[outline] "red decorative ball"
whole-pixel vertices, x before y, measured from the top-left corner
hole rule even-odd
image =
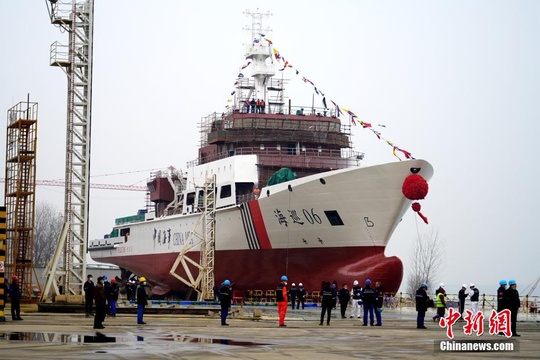
[[[412,204],[412,207],[413,211],[418,212],[421,210],[421,206],[420,203],[416,202]]]
[[[407,177],[404,182],[402,186],[402,191],[404,195],[407,199],[414,200],[420,200],[425,198],[428,192],[428,184],[426,180],[420,175],[416,174],[412,174]]]

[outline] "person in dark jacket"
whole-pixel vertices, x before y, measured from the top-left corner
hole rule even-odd
[[[116,306],[119,295],[119,287],[117,283],[116,278],[113,278],[110,285],[108,297],[108,301],[110,313],[111,316],[115,317],[117,311]]]
[[[301,303],[302,309],[304,309],[305,305],[304,306],[307,293],[305,288],[304,288],[302,283],[299,283],[299,287],[297,293],[297,307],[295,308],[299,309]]]
[[[93,278],[91,274],[87,275],[87,280],[84,284],[85,300],[85,311],[86,317],[93,315],[93,306],[94,292],[94,288],[95,286],[93,282]]]
[[[292,309],[295,309],[296,300],[298,295],[298,290],[295,283],[292,283],[289,292],[290,302],[291,300]]]
[[[106,274],[104,274],[103,276],[102,274],[104,290],[107,301],[106,312],[107,316],[111,314],[111,309],[109,301],[110,295],[111,284],[108,280],[108,278]]]
[[[463,314],[465,307],[465,302],[468,295],[468,294],[466,291],[467,287],[466,284],[463,284],[461,289],[458,293],[459,305],[459,311],[461,315],[460,320],[463,321]]]
[[[381,283],[380,282],[376,282],[376,287],[375,292],[376,296],[375,307],[376,322],[376,326],[382,326],[382,314],[384,299],[384,289]]]
[[[511,312],[511,329],[512,337],[517,337],[522,336],[517,333],[517,317],[519,309],[521,305],[520,299],[519,297],[519,293],[516,288],[517,288],[517,284],[515,280],[509,280],[508,284],[510,286],[507,290],[506,304]]]
[[[231,306],[232,293],[231,284],[230,280],[225,280],[221,286],[219,292],[219,296],[221,308],[221,326],[230,326],[226,322],[227,317]]]
[[[330,282],[326,282],[322,292],[321,311],[321,320],[319,325],[323,325],[324,317],[327,311],[327,326],[329,326],[331,317],[331,311],[334,307],[336,303],[337,293],[336,289],[331,286]]]
[[[507,309],[506,298],[507,300],[507,291],[506,287],[507,283],[506,280],[500,280],[499,285],[500,285],[498,289],[497,290],[497,312],[499,312],[505,309]]]
[[[94,329],[104,329],[103,322],[106,316],[107,308],[105,292],[103,284],[103,277],[98,277],[97,282],[94,288],[94,297],[96,308],[96,313],[94,317]]]
[[[370,285],[372,280],[368,279],[365,282],[365,286],[362,292],[361,298],[363,303],[364,312],[363,321],[363,326],[367,326],[368,318],[368,312],[369,314],[370,322],[370,326],[374,326],[374,308],[376,296],[375,291]]]
[[[341,317],[342,319],[346,318],[346,311],[348,304],[350,300],[350,294],[345,283],[339,291],[338,294],[339,304],[340,302]]]
[[[146,324],[143,320],[144,311],[147,304],[148,304],[147,299],[147,295],[145,287],[146,283],[146,278],[144,277],[140,277],[139,280],[139,284],[136,289],[136,301],[138,309],[137,314],[137,323],[140,324]]]
[[[24,320],[20,316],[20,300],[22,295],[18,281],[18,276],[14,275],[12,278],[12,282],[9,288],[9,294],[11,301],[11,312],[12,320]]]
[[[429,298],[426,291],[428,287],[426,283],[423,283],[420,287],[416,292],[415,296],[417,316],[417,329],[426,329],[424,322],[425,314],[427,310]]]

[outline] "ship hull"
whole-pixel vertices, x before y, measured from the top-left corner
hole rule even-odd
[[[321,290],[321,281],[336,281],[339,285],[344,284],[351,286],[355,279],[362,283],[368,278],[382,282],[386,292],[396,292],[401,284],[403,273],[402,261],[396,257],[384,257],[384,247],[343,247],[341,248],[281,249],[255,250],[233,250],[216,252],[215,259],[216,284],[228,279],[233,283],[235,290],[247,291],[252,290],[265,290],[275,289],[282,275],[288,273],[289,283],[302,283],[308,291]],[[149,274],[158,286],[154,286],[154,294],[163,294],[174,288],[178,292],[187,292],[188,288],[174,277],[168,274],[176,259],[177,254],[155,254],[126,257],[112,257],[107,260],[138,274]],[[189,255],[194,260],[198,260],[199,252],[194,252]],[[184,277],[180,270],[178,268],[178,273]]]
[[[259,199],[216,210],[215,267],[214,272],[216,283],[228,279],[234,283],[237,290],[263,290],[274,289],[281,275],[288,275],[290,282],[301,283],[312,290],[319,290],[321,281],[334,281],[351,284],[355,279],[362,283],[368,278],[374,282],[381,281],[386,291],[395,292],[400,286],[403,274],[402,262],[396,257],[384,257],[384,250],[401,218],[410,207],[411,201],[403,196],[402,185],[406,177],[417,172],[429,181],[433,172],[430,164],[422,159],[395,163],[330,171],[263,188]],[[178,254],[190,241],[190,235],[194,232],[202,233],[202,229],[194,229],[201,213],[168,216],[117,226],[118,231],[126,236],[92,241],[89,248],[91,256],[96,261],[115,264],[150,280],[156,294],[185,290],[185,285],[170,273]],[[199,260],[198,246],[186,254],[195,261]],[[180,265],[176,270],[177,275],[187,278],[183,269]],[[191,273],[197,273],[193,267]]]

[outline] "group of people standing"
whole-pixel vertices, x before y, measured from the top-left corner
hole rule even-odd
[[[119,295],[119,286],[115,277],[109,282],[106,274],[97,278],[97,284],[93,283],[93,276],[89,274],[83,288],[85,293],[85,309],[86,317],[91,315],[94,316],[94,329],[104,329],[103,322],[107,315],[115,318],[117,311],[117,302]],[[146,281],[145,277],[139,277],[139,284],[136,289],[136,294],[138,309],[137,324],[146,324],[143,320],[144,309],[147,304],[147,294],[145,289]],[[95,315],[92,311],[95,303]]]
[[[371,288],[371,279],[365,280],[365,287],[361,289],[357,280],[354,281],[350,294],[345,283],[338,292],[336,282],[323,282],[323,288],[321,294],[321,315],[319,325],[323,325],[326,314],[326,326],[330,325],[331,314],[332,310],[336,308],[339,301],[342,320],[346,318],[345,314],[349,303],[352,299],[352,309],[351,318],[356,317],[360,318],[359,307],[363,305],[364,312],[363,321],[363,326],[368,326],[368,314],[370,326],[382,326],[382,309],[384,297],[384,290],[382,286],[378,281],[375,288]],[[289,292],[286,287],[288,280],[288,276],[282,275],[280,284],[276,287],[276,301],[278,305],[279,326],[286,326],[285,322],[285,318],[289,302],[289,294],[293,310],[295,306],[296,299],[296,308],[299,309],[300,302],[303,309],[306,295],[306,291],[301,282],[298,289],[292,284]],[[375,313],[376,324],[374,318]]]
[[[250,101],[248,98],[245,102],[246,113],[257,113],[265,113],[265,104],[266,106],[264,99],[259,99],[255,100],[254,98]]]
[[[292,282],[291,288],[289,291],[290,300],[292,308],[294,311],[296,305],[296,309],[300,309],[300,305],[304,310],[305,306],[305,302],[307,294],[307,292],[302,283],[299,283],[298,288],[296,288],[296,284]]]
[[[427,283],[423,283],[416,292],[415,296],[417,316],[417,329],[424,329],[428,328],[424,325],[425,313],[429,307],[435,307],[437,312],[432,321],[437,321],[445,315],[447,304],[445,299],[447,296],[443,282],[435,292],[435,302],[428,297],[427,292],[428,287]],[[515,280],[510,280],[507,284],[506,280],[500,280],[497,292],[497,313],[507,309],[510,310],[510,324],[512,336],[520,337],[516,330],[517,316],[519,308],[521,304],[517,289],[517,284]],[[468,293],[466,284],[463,284],[458,294],[459,304],[460,321],[464,321],[465,303],[467,297],[469,297],[471,304],[471,312],[473,316],[479,311],[479,303],[480,291],[475,285],[471,282]]]

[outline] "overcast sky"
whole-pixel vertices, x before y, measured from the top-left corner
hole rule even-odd
[[[330,98],[356,113],[364,121],[387,126],[377,129],[383,136],[416,157],[430,161],[435,170],[427,198],[422,203],[422,212],[429,218],[430,226],[417,221],[412,211],[407,214],[390,241],[386,254],[399,256],[407,268],[411,246],[419,234],[436,230],[445,245],[444,267],[438,280],[446,283],[448,292],[458,292],[460,284],[474,282],[482,292],[494,293],[500,279],[516,279],[522,295],[540,275],[538,235],[540,164],[537,142],[540,134],[540,1],[315,1],[152,1],[96,1],[95,14],[91,175],[94,183],[144,185],[150,170],[173,166],[186,170],[186,162],[196,158],[199,136],[197,125],[202,116],[223,110],[243,61],[244,46],[250,38],[243,28],[251,23],[242,11],[259,9],[273,13],[266,23],[273,29],[266,35],[285,58]],[[67,43],[69,37],[50,24],[44,0],[1,0],[0,5],[0,111],[5,115],[0,138],[5,139],[6,111],[27,96],[39,103],[37,179],[64,179],[67,78],[61,69],[48,66],[51,42]],[[98,238],[109,232],[116,217],[131,215],[144,206],[144,193],[91,189],[90,239]],[[355,149],[366,153],[365,165],[397,161],[388,145],[360,126],[353,129]],[[292,104],[310,106],[314,88],[302,82],[290,71]],[[48,201],[63,212],[63,187],[37,187],[37,203]],[[6,158],[3,142],[0,157]]]

